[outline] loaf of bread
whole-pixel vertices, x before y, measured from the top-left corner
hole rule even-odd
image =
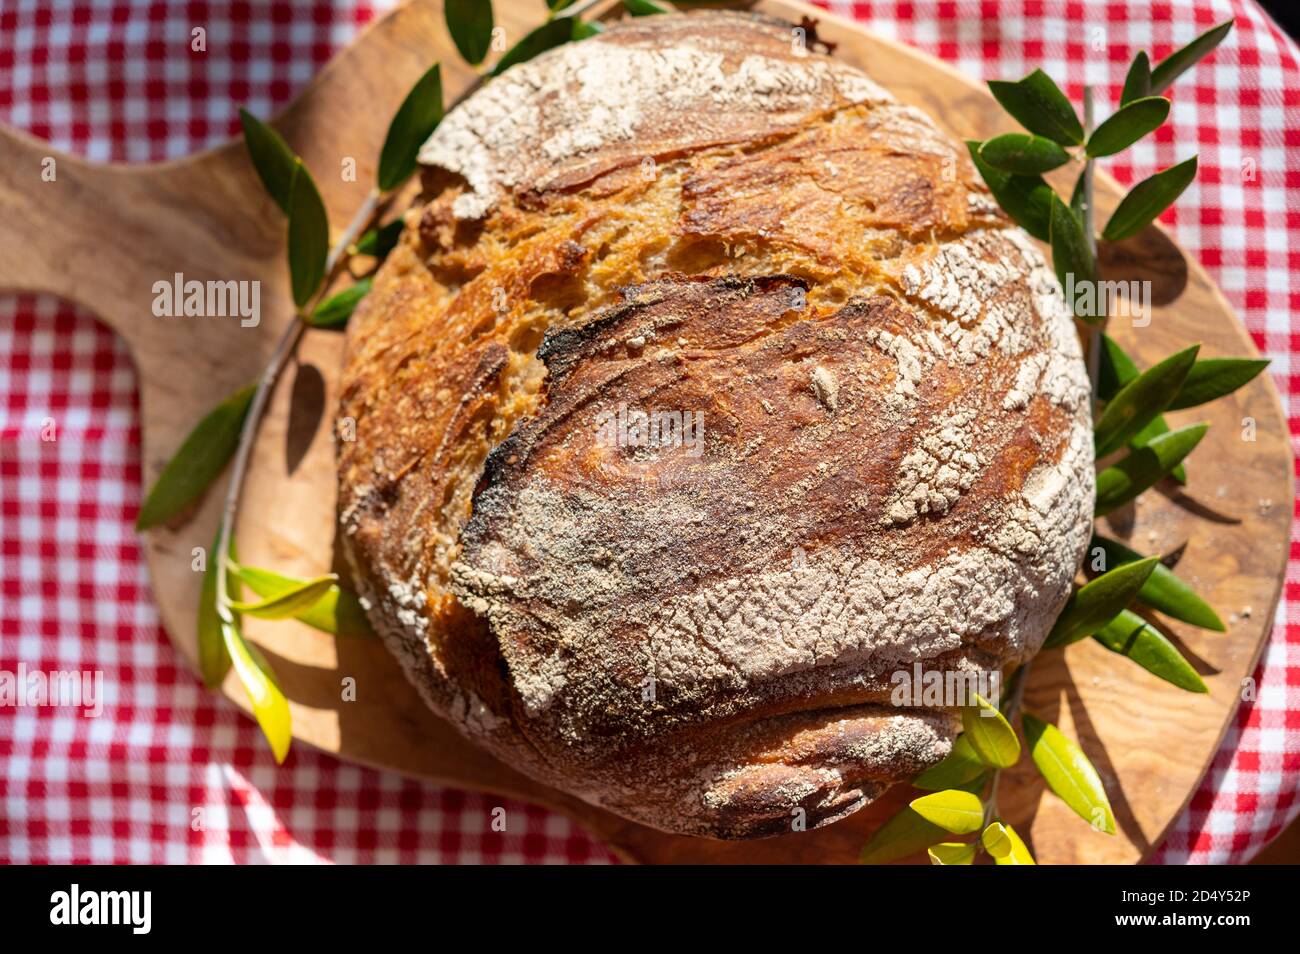
[[[958,723],[952,708],[893,705],[893,672],[999,670],[1034,655],[1064,602],[1088,539],[1094,493],[1088,386],[1076,332],[1041,252],[997,210],[961,148],[854,68],[801,46],[789,25],[753,15],[705,12],[631,20],[507,71],[450,113],[422,151],[424,192],[350,327],[340,412],[356,439],[338,441],[341,539],[372,620],[430,706],[500,758],[553,786],[657,828],[725,839],[768,835],[839,820],[947,755]]]

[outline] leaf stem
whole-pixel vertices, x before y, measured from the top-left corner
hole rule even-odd
[[[1013,721],[1022,703],[1024,689],[1033,660],[1029,660],[1019,667],[1011,679],[1012,687],[1011,696],[1003,710],[1003,715],[1009,723]],[[985,804],[984,819],[981,827],[985,828],[998,818],[997,793],[1002,770],[994,768]]]

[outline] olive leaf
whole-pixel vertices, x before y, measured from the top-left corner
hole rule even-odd
[[[1150,576],[1136,596],[1139,601],[1172,617],[1202,628],[1223,632],[1226,628],[1214,610],[1164,564],[1157,562]],[[1116,540],[1094,533],[1089,550],[1100,548],[1103,552],[1104,568],[1108,569],[1145,559],[1142,555]]]
[[[1208,690],[1200,676],[1174,645],[1161,632],[1135,613],[1126,610],[1092,636],[1098,643],[1112,651],[1125,656],[1156,676],[1184,690],[1206,694]]]
[[[367,255],[383,260],[396,247],[404,227],[404,222],[400,217],[380,227],[371,229],[364,233],[351,250],[353,254]]]
[[[977,851],[975,843],[948,842],[932,846],[926,851],[933,865],[972,865]]]
[[[1040,69],[1016,82],[995,80],[988,83],[991,92],[1001,105],[1030,132],[1053,140],[1063,145],[1080,145],[1083,141],[1084,133],[1078,117],[1068,99],[1050,77]]]
[[[1085,163],[1085,167],[1080,171],[1071,194],[1069,206],[1081,223],[1085,222],[1085,206],[1087,195],[1087,183],[1088,173],[1092,166],[1091,159]]]
[[[1010,825],[994,821],[981,833],[981,842],[992,857],[997,865],[1034,865],[1035,862],[1023,841]]]
[[[357,305],[371,290],[373,279],[367,276],[348,288],[333,295],[321,303],[304,319],[310,326],[323,329],[335,329],[344,327],[347,323]]]
[[[924,819],[952,834],[967,834],[978,830],[983,822],[983,804],[975,794],[957,789],[950,789],[925,795],[911,801],[909,807]]]
[[[1015,764],[1020,754],[1020,743],[1013,729],[998,709],[982,697],[976,694],[975,704],[962,707],[963,736],[979,759],[989,766],[997,768],[1005,768]]]
[[[1171,101],[1162,97],[1152,96],[1138,99],[1130,102],[1098,126],[1088,139],[1085,148],[1086,155],[1093,157],[1110,156],[1123,150],[1160,126],[1168,116]]]
[[[240,119],[245,137],[245,143],[254,167],[266,190],[284,213],[288,214],[293,175],[295,169],[296,157],[276,131],[246,110],[240,108]]]
[[[1050,207],[1049,228],[1053,267],[1063,290],[1072,286],[1069,276],[1073,276],[1073,286],[1092,281],[1095,267],[1090,247],[1079,219],[1053,191],[1049,197]],[[1085,320],[1091,322],[1099,321],[1101,316],[1080,315]],[[1067,301],[1073,310],[1074,301]]]
[[[336,584],[329,588],[321,598],[309,607],[294,614],[294,618],[322,632],[345,637],[370,637],[374,635],[364,610],[355,595]],[[238,564],[233,567],[235,575],[260,597],[275,598],[302,587],[309,582],[256,567]]]
[[[863,864],[883,864],[907,857],[943,841],[949,836],[949,832],[927,820],[908,806],[877,828],[860,851],[859,861]]]
[[[1170,404],[1167,410],[1179,410],[1194,407],[1227,395],[1250,381],[1268,366],[1269,361],[1265,359],[1249,359],[1221,358],[1199,360],[1192,366],[1178,393]]]
[[[558,12],[572,5],[576,0],[546,0],[547,8],[553,13]]]
[[[418,150],[442,121],[444,106],[439,64],[434,64],[415,84],[404,99],[389,126],[380,155],[377,180],[378,188],[384,193],[398,187],[416,171]],[[489,35],[491,31],[491,6],[484,0],[483,5],[487,10]],[[447,3],[447,15],[451,17],[452,3]]]
[[[256,390],[256,384],[250,384],[225,400],[210,412],[198,423],[163,469],[141,507],[135,526],[136,530],[143,530],[165,523],[182,512],[193,503],[222,471],[237,449],[240,433]]]
[[[1098,773],[1081,749],[1055,726],[1024,711],[1021,719],[1027,745],[1032,759],[1050,788],[1079,816],[1094,826],[1109,834],[1115,834],[1115,821],[1107,796]]]
[[[1189,347],[1158,363],[1123,386],[1107,404],[1096,426],[1094,435],[1096,456],[1100,458],[1121,448],[1140,432],[1153,419],[1166,409],[1178,393],[1199,352],[1199,344]]]
[[[197,618],[197,638],[199,669],[204,685],[213,690],[220,686],[231,666],[231,660],[222,631],[220,618],[217,612],[217,567],[221,564],[218,555],[221,528],[219,524],[213,544],[208,551],[201,587]]]
[[[1070,155],[1060,145],[1048,138],[1020,133],[1007,133],[985,141],[979,150],[980,158],[993,167],[1012,174],[1032,176],[1060,167],[1070,160]]]
[[[972,746],[966,735],[962,734],[955,739],[949,755],[917,776],[911,783],[913,787],[929,791],[953,788],[971,781],[987,770],[986,766]]]
[[[509,49],[495,65],[491,71],[491,76],[498,76],[513,66],[531,59],[543,52],[568,42],[587,38],[584,27],[576,18],[562,17],[547,21],[523,37],[519,42]]]
[[[1130,237],[1141,231],[1174,202],[1195,178],[1198,158],[1194,156],[1188,160],[1164,170],[1140,182],[1122,199],[1103,230],[1103,238],[1109,241],[1115,241]]]
[[[324,277],[329,245],[329,223],[322,199],[309,172],[300,159],[295,161],[295,171],[290,194],[288,236],[288,260],[294,304],[300,308],[304,307],[320,287]]]
[[[472,66],[478,66],[483,62],[490,47],[494,22],[491,0],[444,0],[444,12],[446,25],[453,41],[462,58]]]
[[[291,740],[291,718],[286,697],[276,681],[273,671],[261,653],[245,640],[237,623],[222,621],[222,631],[225,645],[235,670],[246,692],[254,715],[270,745],[277,763],[282,763],[287,755]]]
[[[1151,95],[1151,85],[1150,62],[1147,53],[1141,50],[1135,57],[1127,73],[1120,100],[1122,106],[1134,101]]]
[[[1234,23],[1233,18],[1205,32],[1184,47],[1178,50],[1155,66],[1151,71],[1150,84],[1150,93],[1157,94],[1164,92],[1184,72],[1193,66],[1217,47],[1231,30]]]
[[[1102,349],[1100,357],[1098,379],[1098,396],[1104,401],[1110,401],[1121,387],[1140,375],[1136,365],[1114,340],[1104,333],[1101,335]],[[1170,430],[1163,416],[1159,415],[1151,420],[1130,442],[1131,447],[1145,446],[1153,438]],[[1180,464],[1171,471],[1169,476],[1181,484],[1186,484],[1186,472],[1184,464]]]
[[[1208,428],[1208,424],[1200,423],[1154,437],[1146,446],[1135,449],[1127,456],[1099,473],[1096,480],[1096,516],[1103,516],[1134,499],[1177,466],[1197,445]]]
[[[1085,637],[1100,629],[1133,601],[1153,571],[1159,559],[1153,557],[1114,568],[1079,588],[1070,596],[1043,645],[1044,649],[1060,648]]]
[[[651,0],[623,0],[623,5],[629,14],[636,17],[667,13],[671,11],[668,8]]]
[[[1055,193],[1040,176],[1018,176],[996,169],[979,157],[979,150],[982,144],[979,140],[967,140],[966,144],[973,163],[1000,207],[1019,225],[1034,237],[1047,242],[1050,236],[1050,200]]]
[[[295,616],[309,609],[322,599],[337,582],[337,578],[333,573],[302,583],[256,602],[234,602],[230,604],[232,610],[238,613],[266,619],[283,619]]]
[[[604,29],[603,25],[598,21],[581,21],[574,17],[571,36],[572,41],[580,41],[600,34]]]

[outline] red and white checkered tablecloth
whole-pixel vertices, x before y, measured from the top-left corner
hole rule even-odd
[[[492,833],[489,813],[502,800],[419,783],[345,764],[301,745],[277,768],[255,725],[202,687],[184,668],[160,627],[132,523],[142,495],[135,373],[125,347],[89,313],[46,298],[0,296],[0,669],[103,671],[107,706],[97,720],[58,708],[0,708],[0,862],[605,862],[609,852],[565,819],[524,805],[508,806],[509,833]],[[1250,0],[1148,3],[1144,0],[898,0],[824,5],[948,60],[972,76],[1016,78],[1040,64],[1077,100],[1085,81],[1116,102],[1130,54],[1139,47],[1162,55],[1234,13],[1237,29],[1212,60],[1176,84],[1171,120],[1155,137],[1108,166],[1126,184],[1199,151],[1200,175],[1166,219],[1183,245],[1206,265],[1272,362],[1270,372],[1285,396],[1293,443],[1300,434],[1300,377],[1292,370],[1300,344],[1300,292],[1290,288],[1300,255],[1300,52]],[[175,158],[213,145],[238,132],[237,106],[265,116],[285,105],[327,59],[388,4],[349,0],[101,0],[94,2],[0,0],[0,120],[95,160],[141,161]],[[1242,707],[1198,793],[1156,856],[1162,862],[1231,862],[1247,860],[1300,810],[1300,540],[1293,529],[1291,562],[1273,637],[1258,671],[1259,700]],[[193,55],[189,41],[193,26],[207,29],[207,53]],[[58,422],[58,441],[40,439],[46,417]],[[7,223],[0,228],[39,228],[39,223]]]

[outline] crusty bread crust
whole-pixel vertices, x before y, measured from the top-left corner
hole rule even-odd
[[[951,710],[892,706],[891,674],[918,664],[943,671],[1005,668],[1036,653],[1065,597],[1087,541],[1094,495],[1088,388],[1075,332],[1040,252],[991,204],[961,148],[853,69],[793,45],[789,26],[749,15],[706,13],[638,19],[509,71],[450,114],[424,149],[426,191],[350,326],[340,411],[356,439],[338,442],[342,539],[373,620],[431,706],[501,757],[547,782],[658,828],[717,837],[752,837],[835,821],[947,755],[955,725]],[[657,447],[610,438],[630,409],[694,414],[698,440]]]

